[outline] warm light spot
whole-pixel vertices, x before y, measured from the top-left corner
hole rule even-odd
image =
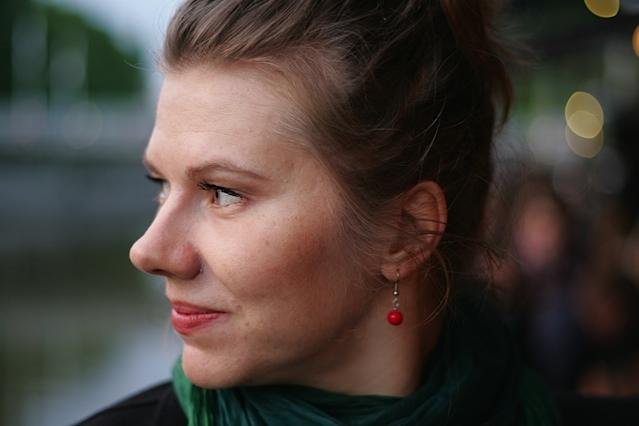
[[[594,158],[602,150],[604,139],[603,130],[593,138],[584,138],[572,132],[570,128],[566,125],[565,134],[566,142],[571,150],[578,156],[589,159]]]
[[[635,53],[639,58],[639,24],[635,29],[633,35],[633,39],[632,44],[633,42],[633,48]]]
[[[595,15],[602,18],[608,18],[616,16],[619,10],[620,4],[620,0],[584,0],[586,7]]]
[[[580,110],[572,114],[567,120],[568,127],[576,134],[584,138],[593,138],[602,130],[602,122],[592,113],[588,111]]]
[[[578,91],[572,94],[568,100],[565,107],[565,117],[567,125],[573,133],[580,137],[588,139],[596,137],[602,130],[604,122],[604,116],[602,107],[595,97],[585,92]]]

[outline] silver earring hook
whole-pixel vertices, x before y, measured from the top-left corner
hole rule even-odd
[[[393,287],[393,296],[392,305],[394,310],[398,310],[399,308],[399,268],[396,273],[396,276]]]

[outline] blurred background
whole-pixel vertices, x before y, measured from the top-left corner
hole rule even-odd
[[[128,262],[128,247],[154,216],[156,188],[144,178],[141,156],[153,124],[154,105],[161,80],[155,62],[166,23],[178,1],[78,0],[3,0],[0,4],[0,425],[62,425],[77,421],[104,405],[147,385],[168,377],[179,347],[169,325],[168,307],[160,284],[138,273]]]
[[[155,63],[165,25],[179,0],[147,1],[109,0],[4,0],[0,5],[0,425],[66,425],[135,390],[168,377],[179,346],[169,326],[168,309],[160,283],[137,272],[128,262],[128,248],[153,217],[155,187],[146,181],[140,158],[153,124],[154,105],[161,80]],[[490,242],[501,251],[494,278],[507,315],[521,338],[523,354],[554,388],[592,395],[639,396],[639,0],[575,0],[571,2],[512,0],[503,19],[506,39],[523,42],[530,48],[521,52],[525,64],[512,67],[517,92],[512,118],[496,142],[497,180],[487,216]]]

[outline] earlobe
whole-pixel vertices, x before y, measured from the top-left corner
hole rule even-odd
[[[444,193],[440,186],[434,181],[423,181],[414,186],[401,198],[399,218],[397,222],[395,238],[388,248],[382,266],[382,273],[390,282],[394,279],[396,272],[400,270],[400,276],[405,277],[411,274],[425,263],[435,250],[445,230],[447,219],[447,207]]]

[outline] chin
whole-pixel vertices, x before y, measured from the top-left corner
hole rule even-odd
[[[242,368],[240,360],[236,359],[230,361],[230,357],[211,356],[211,353],[185,344],[182,355],[182,367],[186,376],[190,382],[200,387],[209,389],[226,388],[248,383],[246,371]]]

